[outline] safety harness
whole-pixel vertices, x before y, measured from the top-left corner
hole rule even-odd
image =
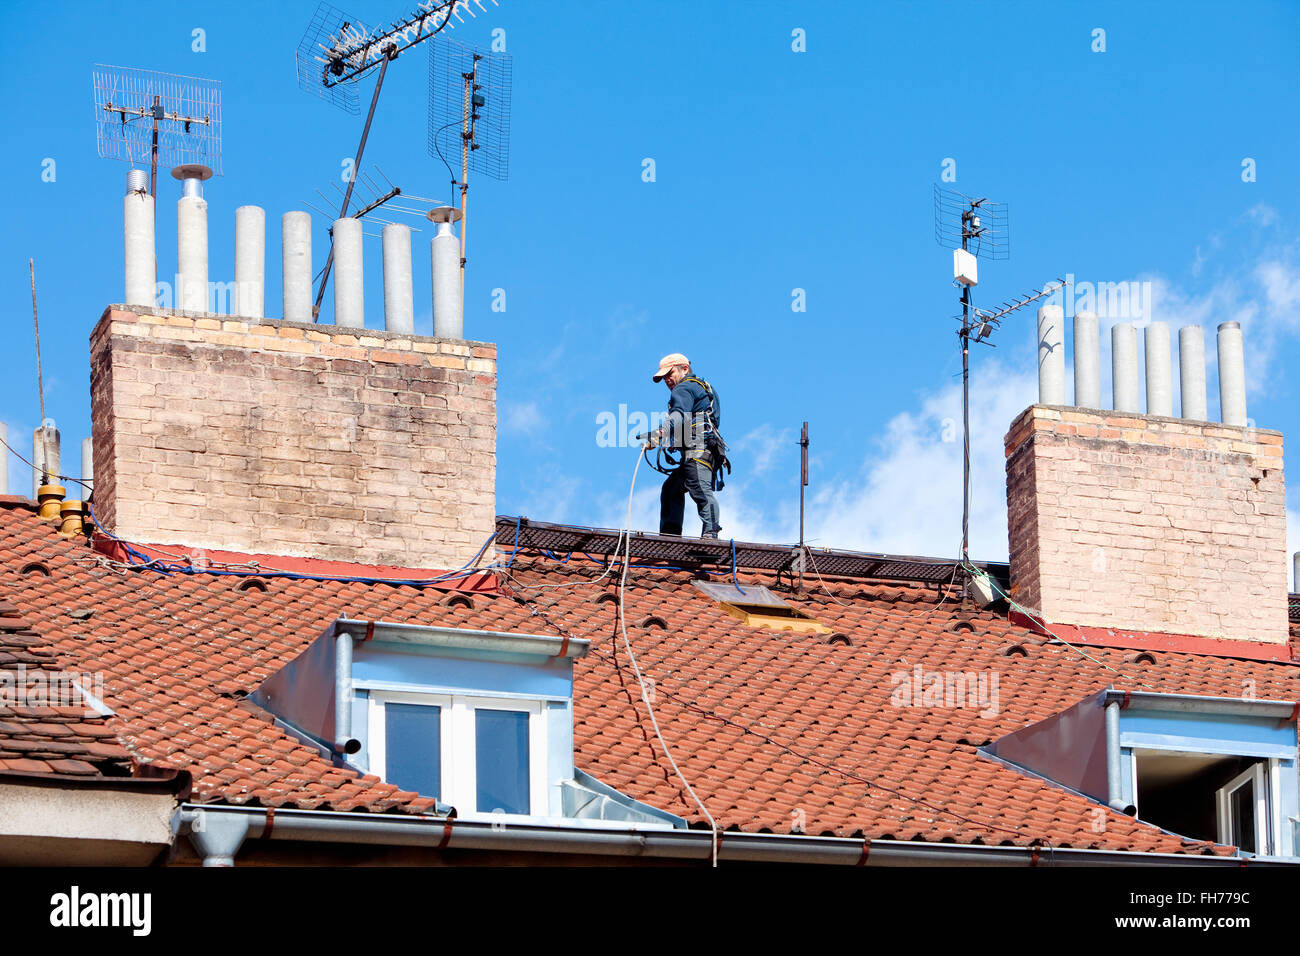
[[[723,471],[730,475],[732,467],[726,453],[726,444],[719,432],[717,426],[715,393],[708,381],[692,376],[684,378],[682,382],[694,382],[703,388],[709,399],[709,406],[706,412],[691,414],[690,426],[693,432],[701,425],[705,439],[705,450],[709,453],[710,461],[695,458],[689,459],[712,468],[712,488],[715,492],[725,487]],[[665,476],[681,465],[689,449],[681,449],[681,457],[674,460],[671,450],[657,446],[657,461],[651,462],[648,457],[648,448],[643,452],[646,462]]]

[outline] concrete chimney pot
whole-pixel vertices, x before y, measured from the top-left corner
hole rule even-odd
[[[58,428],[51,422],[47,422],[33,431],[33,500],[37,499],[40,486],[45,484],[44,476],[48,475],[49,483],[56,485],[60,483],[58,476],[61,472],[61,436]]]
[[[1225,424],[1244,426],[1248,423],[1246,395],[1243,342],[1240,324],[1234,320],[1218,325],[1218,347],[1221,421]]]
[[[1208,421],[1205,356],[1204,352],[1204,331],[1198,324],[1179,328],[1180,385],[1181,397],[1181,418],[1199,421]]]
[[[156,292],[155,199],[146,192],[129,190],[123,198],[124,211],[125,304],[149,307],[154,305]]]
[[[1173,412],[1170,328],[1166,322],[1152,322],[1145,329],[1147,415],[1171,417]]]
[[[1117,411],[1136,413],[1140,410],[1137,336],[1134,326],[1129,323],[1120,323],[1112,327],[1112,356],[1113,408]]]
[[[411,239],[411,227],[398,223],[391,223],[382,228],[382,247],[385,309],[385,326],[388,331],[407,334],[414,333]]]
[[[201,196],[184,195],[177,202],[178,283],[177,300],[181,309],[188,312],[207,313],[210,308],[209,295],[207,202]]]
[[[311,214],[301,211],[291,211],[282,215],[282,300],[284,321],[311,323],[313,302],[311,224]]]
[[[1074,315],[1074,338],[1075,406],[1101,409],[1100,363],[1100,348],[1098,318],[1094,312],[1083,310]]]
[[[341,327],[364,328],[363,226],[359,219],[344,218],[335,220],[332,229],[334,256],[334,323]]]
[[[235,314],[245,317],[264,318],[265,260],[265,212],[262,208],[250,205],[237,208],[235,214]]]
[[[1065,349],[1064,344],[1064,313],[1062,307],[1055,305],[1046,305],[1039,308],[1037,316],[1039,385],[1039,400],[1041,404],[1056,405],[1066,405]]]

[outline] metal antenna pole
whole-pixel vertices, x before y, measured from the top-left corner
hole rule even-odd
[[[155,95],[152,114],[151,176],[150,181],[150,196],[156,198],[156,181],[158,158],[158,125],[162,115],[161,100],[159,95]]]
[[[804,519],[805,515],[805,495],[804,488],[809,484],[808,453],[809,446],[808,421],[803,421],[800,441],[801,451],[800,510],[800,527],[799,538],[800,558],[798,573],[798,589],[802,593],[803,581],[803,566],[806,559]]]
[[[45,420],[45,409],[43,395],[43,384],[39,337],[39,323],[37,309],[37,300],[34,273],[34,259],[29,258],[29,269],[31,284],[33,311],[38,379],[38,390],[41,421],[43,427]]]
[[[961,299],[962,307],[962,321],[960,334],[962,357],[963,467],[963,505],[961,549],[963,601],[969,591],[969,575],[965,569],[969,562],[970,453],[969,398],[969,352],[971,325],[970,320],[971,301],[969,284],[963,283]],[[963,251],[968,251],[975,211],[978,205],[978,201],[970,203],[970,209],[962,214],[961,247]]]
[[[345,218],[357,177],[360,171],[362,158],[389,63],[397,56],[396,46],[389,48],[380,68],[371,102],[340,211],[339,218]],[[332,234],[331,245],[312,312],[314,320],[318,320],[323,297],[332,269],[333,257]]]
[[[968,543],[969,545],[970,463],[969,411],[969,339],[970,327],[969,320],[970,298],[969,286],[963,286],[961,302],[963,311],[962,327],[960,333],[962,354],[963,410],[963,514],[962,525],[961,558],[964,565],[969,562]],[[963,238],[963,249],[967,243]]]
[[[460,294],[462,312],[464,307],[464,298],[467,224],[468,160],[474,133],[474,124],[476,117],[474,102],[479,55],[475,54],[472,61],[471,71],[463,75],[465,81],[462,132],[462,162],[460,244]]]
[[[34,259],[29,258],[29,271],[31,279],[31,285],[38,379],[38,391],[41,420],[42,442],[44,442],[44,431],[46,419],[43,392],[42,364],[40,355],[39,324],[37,309],[37,301],[34,274]],[[47,459],[43,455],[42,462],[42,484],[50,484]]]

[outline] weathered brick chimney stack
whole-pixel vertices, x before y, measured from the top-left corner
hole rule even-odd
[[[355,328],[109,307],[91,334],[91,377],[96,515],[104,526],[127,541],[432,569],[458,568],[470,560],[494,528],[496,347],[491,344]]]
[[[1037,404],[1017,417],[1005,439],[1012,595],[1018,603],[1037,609],[1048,624],[1282,644],[1288,639],[1288,594],[1282,435],[1277,432],[1217,423]]]

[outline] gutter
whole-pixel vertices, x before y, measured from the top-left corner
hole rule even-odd
[[[1108,707],[1117,703],[1121,709],[1138,708],[1151,711],[1272,718],[1287,721],[1294,719],[1300,704],[1294,701],[1215,697],[1119,690],[1111,688],[1103,692],[1103,704]]]
[[[407,846],[441,849],[563,854],[708,863],[714,852],[714,832],[707,830],[640,830],[633,828],[562,827],[527,824],[502,826],[501,821],[461,821],[448,816],[397,817],[373,814],[186,804],[177,815],[177,827],[184,828],[207,866],[231,866],[245,838],[296,842]],[[730,832],[717,833],[717,859],[723,862],[871,866],[1203,866],[1240,868],[1248,858],[1200,855],[1081,849],[988,846]],[[1251,866],[1296,865],[1299,860],[1249,858]]]
[[[525,634],[361,620],[342,618],[334,623],[336,638],[346,634],[358,642],[375,641],[386,643],[411,644],[420,646],[491,651],[525,655],[543,658],[560,657],[575,659],[585,656],[590,646],[588,639]]]

